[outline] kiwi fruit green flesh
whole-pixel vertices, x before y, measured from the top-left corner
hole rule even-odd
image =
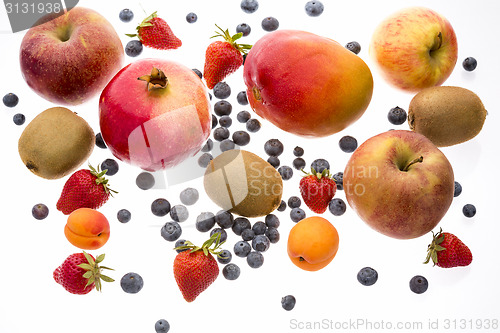
[[[242,150],[228,150],[213,159],[207,167],[204,177],[204,187],[207,194],[217,205],[223,209],[232,213],[246,217],[259,217],[267,215],[279,207],[281,200],[283,189],[283,185],[281,176],[272,165],[258,156],[250,152]]]
[[[42,112],[33,119],[26,127],[20,137],[18,143],[18,149],[21,159],[26,167],[34,174],[46,179],[59,179],[69,174],[74,171],[84,162],[88,159],[93,150],[95,143],[95,136],[93,130],[86,121],[75,113],[68,109],[63,107],[53,107]]]
[[[410,129],[427,137],[438,147],[445,147],[454,145],[465,142],[475,137],[481,130],[486,119],[487,112],[480,98],[473,92],[465,88],[449,86],[437,86],[424,89],[415,95],[410,103],[408,111],[408,121]]]

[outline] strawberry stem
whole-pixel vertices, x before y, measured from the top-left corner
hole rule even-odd
[[[235,49],[244,54],[245,54],[251,49],[252,45],[246,44],[240,44],[236,43],[236,39],[237,40],[243,36],[243,34],[241,33],[237,33],[231,36],[228,29],[224,30],[221,28],[216,24],[215,23],[216,27],[221,31],[215,31],[215,35],[210,37],[210,38],[223,37],[225,41],[231,44]]]
[[[437,256],[437,252],[440,251],[446,250],[446,248],[445,248],[440,245],[444,240],[444,235],[442,235],[442,228],[440,228],[440,231],[436,234],[435,235],[433,231],[432,233],[433,237],[431,244],[428,245],[428,251],[425,262],[423,263],[425,264],[429,263],[431,259],[432,259],[434,266],[436,265],[438,261]]]
[[[202,250],[207,257],[209,252],[210,253],[215,255],[220,258],[225,259],[225,258],[221,256],[220,246],[225,243],[220,241],[221,237],[221,232],[215,232],[207,241],[206,240],[200,248],[189,241],[185,241],[184,245],[174,248],[174,250],[190,250],[191,253]],[[215,246],[212,248],[210,247]]]
[[[101,285],[101,280],[108,282],[113,282],[113,279],[101,273],[103,269],[113,270],[114,269],[103,266],[98,265],[104,260],[105,256],[104,254],[99,255],[95,260],[87,253],[84,250],[83,253],[88,263],[83,263],[77,266],[87,271],[82,276],[87,279],[86,287],[93,283],[94,283],[97,291],[101,291],[102,286]]]

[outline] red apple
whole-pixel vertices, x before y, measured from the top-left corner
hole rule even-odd
[[[77,7],[60,16],[48,15],[41,19],[45,22],[29,29],[22,41],[20,51],[20,62],[22,74],[27,83],[37,94],[50,101],[58,104],[71,105],[81,104],[101,92],[104,87],[108,82],[121,68],[124,55],[123,47],[120,39],[111,24],[103,16],[90,9]]]
[[[454,189],[454,176],[452,167],[444,154],[428,139],[422,135],[411,131],[393,130],[375,136],[369,139],[357,148],[346,165],[343,177],[343,181],[346,198],[349,204],[366,223],[374,229],[388,236],[401,239],[407,239],[419,237],[431,231],[440,221],[448,210],[453,199]]]
[[[208,138],[211,130],[211,109],[208,91],[202,81],[191,69],[172,61],[156,59],[143,59],[127,65],[110,81],[101,94],[99,104],[101,134],[107,146],[116,157],[146,170],[154,171],[174,166],[197,153]]]

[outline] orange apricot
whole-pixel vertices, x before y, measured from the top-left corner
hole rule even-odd
[[[72,212],[68,217],[64,230],[65,236],[71,244],[81,249],[88,250],[94,250],[100,248],[108,241],[110,234],[110,226],[106,217],[101,213],[96,210],[88,208],[81,208]]]

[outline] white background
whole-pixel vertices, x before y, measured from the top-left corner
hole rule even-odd
[[[0,236],[1,267],[0,272],[0,333],[12,333],[33,331],[59,333],[103,332],[140,333],[154,332],[155,321],[163,317],[171,323],[171,332],[296,332],[290,325],[291,320],[306,322],[329,320],[343,324],[360,319],[370,321],[379,329],[383,323],[422,322],[422,330],[402,330],[426,332],[429,320],[439,320],[440,331],[445,331],[445,319],[472,320],[465,329],[450,327],[449,331],[480,332],[475,326],[476,320],[500,320],[500,302],[498,254],[500,250],[498,215],[498,143],[499,73],[498,44],[500,1],[420,1],[324,1],[325,12],[317,18],[308,17],[304,10],[305,0],[276,1],[261,0],[257,13],[247,15],[239,7],[239,0],[185,1],[82,1],[78,5],[95,9],[112,23],[125,45],[138,22],[157,9],[183,43],[179,50],[155,51],[146,48],[140,58],[157,57],[179,61],[190,68],[203,69],[205,50],[217,24],[234,32],[237,24],[245,22],[252,27],[251,34],[241,40],[253,45],[264,33],[259,22],[267,16],[274,16],[280,21],[280,29],[301,29],[329,37],[343,44],[355,40],[363,46],[360,55],[372,69],[375,89],[371,104],[362,118],[344,131],[323,139],[304,139],[283,132],[264,120],[262,131],[251,135],[251,144],[245,148],[266,158],[262,143],[271,138],[278,138],[286,145],[281,164],[291,166],[294,146],[304,147],[307,166],[316,158],[327,158],[334,172],[343,170],[350,155],[339,150],[338,141],[343,135],[353,135],[361,143],[370,137],[391,128],[408,129],[408,125],[394,126],[386,118],[388,110],[397,105],[406,109],[413,95],[389,87],[377,73],[368,55],[368,45],[376,25],[395,10],[412,5],[426,6],[443,14],[454,26],[459,45],[457,66],[445,84],[468,88],[479,95],[489,112],[483,131],[474,139],[464,144],[442,149],[454,167],[455,177],[463,186],[463,193],[455,199],[439,226],[456,235],[468,244],[474,256],[474,262],[467,268],[443,269],[422,264],[431,235],[412,240],[395,240],[379,234],[367,227],[349,207],[343,216],[335,217],[327,211],[324,216],[332,222],[340,234],[340,249],[332,263],[320,272],[305,272],[294,266],[286,255],[286,238],[293,223],[289,218],[289,209],[279,214],[281,241],[266,252],[263,268],[251,269],[242,258],[233,257],[233,262],[241,267],[241,277],[233,282],[221,277],[192,303],[184,302],[172,274],[173,245],[160,237],[160,228],[170,218],[153,216],[149,206],[155,198],[166,197],[172,205],[180,203],[178,192],[189,186],[197,188],[202,196],[196,207],[189,207],[190,219],[182,224],[184,238],[200,243],[207,237],[194,229],[194,219],[202,210],[215,212],[219,209],[204,194],[201,178],[165,189],[142,191],[135,186],[135,178],[140,170],[121,163],[119,174],[110,177],[110,183],[119,193],[101,208],[111,224],[111,236],[107,244],[92,254],[106,253],[105,264],[116,269],[110,275],[118,281],[103,286],[103,292],[79,296],[70,294],[52,280],[52,272],[69,254],[80,251],[66,240],[62,231],[67,218],[54,207],[66,179],[44,180],[32,174],[23,166],[17,151],[17,141],[26,125],[39,113],[53,105],[32,92],[22,78],[18,60],[19,46],[25,32],[11,34],[4,8],[0,8],[1,77],[0,96],[12,91],[20,97],[19,105],[11,110],[1,105],[0,131],[4,150],[1,166],[3,200]],[[246,108],[236,103],[236,93],[244,89],[241,69],[226,80],[232,87],[233,121],[231,132],[245,128],[234,119],[237,112]],[[123,293],[118,280],[128,272],[138,272],[145,281],[143,291],[134,295]],[[98,133],[98,96],[90,101],[72,109],[86,119]],[[379,280],[374,286],[364,287],[356,279],[357,270],[369,265],[379,272]],[[409,290],[408,282],[416,273],[427,277],[430,285],[426,294],[416,295]],[[41,201],[51,209],[48,218],[39,222],[31,216],[31,207]],[[299,173],[295,171],[293,179],[285,182],[284,199],[298,194]],[[295,309],[289,313],[281,308],[281,296],[292,294],[298,299]],[[110,152],[96,147],[89,161],[94,166],[111,156]],[[466,72],[460,64],[466,56],[474,56],[479,64],[475,72]],[[117,222],[116,213],[121,207],[132,211],[132,219],[127,225]],[[122,23],[117,17],[122,8],[131,8],[136,16],[131,23]],[[462,208],[467,202],[476,205],[477,215],[471,219],[463,217]],[[18,127],[11,120],[18,111],[26,115],[26,124]],[[191,11],[198,14],[198,22],[189,25],[184,18]],[[228,249],[239,238],[229,232]],[[308,216],[314,215],[303,205]],[[336,196],[345,199],[341,190]],[[334,326],[322,331],[334,331]],[[368,327],[358,326],[359,332]]]

